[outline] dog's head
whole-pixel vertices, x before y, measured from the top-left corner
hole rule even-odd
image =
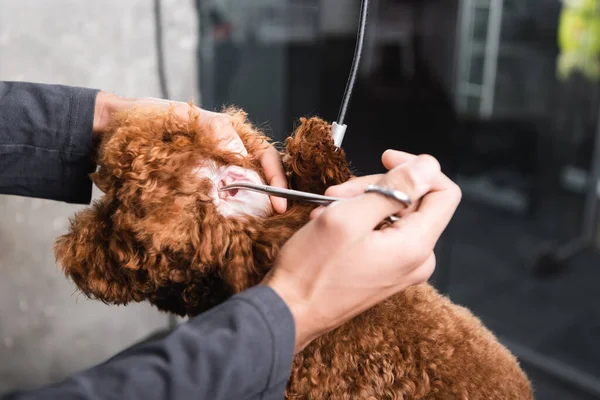
[[[99,170],[91,177],[105,195],[90,207],[74,216],[69,232],[57,240],[55,251],[58,262],[84,294],[115,305],[148,300],[161,309],[181,315],[194,315],[223,301],[233,294],[259,283],[271,267],[279,249],[292,234],[307,221],[311,206],[291,203],[284,214],[276,215],[267,196],[249,191],[218,192],[219,187],[237,181],[266,182],[259,158],[267,143],[266,138],[248,122],[242,110],[228,110],[235,128],[248,152],[247,156],[228,150],[198,124],[193,114],[186,123],[170,111],[134,110],[117,116],[112,127],[102,140],[98,155]],[[288,140],[284,166],[291,183],[301,181],[300,189],[322,192],[327,186],[350,178],[343,152],[333,152],[326,162],[314,163],[334,148],[329,135],[329,124],[314,118],[302,122],[294,137]]]

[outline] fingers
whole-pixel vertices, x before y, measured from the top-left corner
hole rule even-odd
[[[388,150],[382,154],[382,162],[385,167],[389,170],[394,168],[417,157],[417,156],[409,153],[398,151],[392,150]],[[412,212],[420,206],[420,200],[413,200],[412,204],[408,207],[402,210],[398,214],[398,216],[402,217],[407,214]]]
[[[364,193],[365,188],[370,184],[373,184],[377,182],[382,178],[384,174],[374,174],[376,175],[371,175],[355,178],[348,181],[339,185],[331,186],[325,191],[325,195],[329,196],[347,198],[356,196]]]
[[[434,252],[431,253],[424,263],[418,266],[412,273],[412,280],[413,285],[421,284],[426,282],[430,279],[434,272],[436,267],[437,260]]]
[[[441,174],[439,162],[431,156],[421,155],[396,167],[384,175],[376,184],[382,187],[403,192],[415,203],[431,190]],[[369,193],[341,202],[335,208],[346,215],[356,216],[355,229],[369,231],[379,224],[386,216],[397,214],[407,207],[400,202],[378,193]]]
[[[347,198],[354,197],[363,194],[368,185],[378,183],[383,178],[384,174],[376,174],[367,176],[356,178],[346,182],[343,184],[330,187],[326,190],[325,195],[334,197]],[[420,200],[414,200],[410,206],[400,211],[397,215],[402,216],[413,211],[419,207]],[[320,206],[311,213],[311,218],[315,218],[324,210],[325,206]]]
[[[388,282],[392,285],[391,288],[394,293],[406,290],[409,287],[422,284],[428,281],[434,273],[437,264],[435,253],[432,251],[423,256],[420,260],[415,263],[413,269],[407,269],[405,263],[396,263],[393,267],[394,271],[390,271],[388,275]],[[374,262],[387,262],[382,259],[381,261],[375,259]]]
[[[403,225],[412,229],[416,229],[425,239],[429,240],[432,248],[446,228],[453,216],[462,198],[460,187],[443,174],[439,180],[434,190],[422,199],[418,210],[404,218]]]
[[[260,159],[268,184],[272,186],[283,188],[287,188],[287,182],[279,154],[273,146],[269,146],[261,155]],[[285,212],[287,207],[287,199],[270,196],[271,201],[276,212],[281,213]]]
[[[208,129],[210,133],[219,143],[219,147],[224,150],[240,155],[241,158],[245,157],[249,154],[235,128],[233,119],[229,115],[202,110],[201,111],[201,119]]]
[[[234,126],[234,120],[227,114],[212,112],[198,108],[201,114],[200,118],[209,128],[211,132],[220,142],[220,147],[225,150],[238,154],[242,157],[246,157],[248,152]],[[260,161],[264,171],[267,182],[270,185],[282,188],[287,188],[287,182],[279,154],[275,148],[269,145],[260,155]],[[284,213],[287,207],[287,199],[269,196],[274,209],[278,213]]]
[[[383,176],[383,174],[376,174],[352,179],[339,185],[332,186],[326,190],[325,195],[330,196],[347,198],[348,197],[353,197],[362,194],[368,185],[378,182]],[[386,169],[390,170],[400,165],[417,157],[418,156],[412,154],[394,150],[386,150],[382,156],[382,162]]]
[[[239,154],[243,157],[247,157],[248,153],[241,139],[235,129],[233,119],[227,114],[211,112],[199,109],[202,114],[201,118],[209,125],[212,132],[221,142],[221,148]],[[270,185],[282,188],[287,188],[287,182],[279,154],[273,146],[268,145],[264,151],[260,154],[260,161],[264,171],[267,182]],[[277,213],[284,213],[288,205],[286,199],[271,196],[270,198],[274,209]]]
[[[325,195],[335,197],[348,198],[357,196],[363,194],[368,185],[377,183],[383,178],[384,174],[376,174],[355,178],[341,184],[329,187],[325,192]],[[382,156],[382,162],[386,169],[390,170],[416,158],[416,155],[400,151],[392,150],[386,150]],[[411,206],[399,212],[400,216],[412,211],[418,207],[420,201],[414,201]],[[324,211],[326,207],[320,206],[311,212],[310,219],[316,218]]]
[[[237,132],[233,128],[221,131],[220,146],[222,149],[239,155],[242,158],[247,156],[248,154],[247,150]]]
[[[419,263],[404,279],[400,279],[405,286],[402,290],[406,289],[407,287],[421,284],[427,282],[432,276],[436,266],[436,257],[433,251],[430,252],[428,257],[425,258],[424,262]]]
[[[383,174],[375,174],[352,179],[342,184],[329,187],[324,194],[328,196],[343,198],[349,198],[363,194],[365,189],[370,184],[374,184],[383,178]],[[311,219],[317,218],[328,206],[320,206],[312,211],[309,217]]]
[[[394,150],[386,150],[382,156],[382,162],[386,169],[390,170],[408,161],[412,160],[417,157],[416,155],[400,151]]]
[[[419,253],[432,251],[453,216],[461,200],[461,189],[445,175],[440,174],[431,191],[422,198],[418,209],[402,218],[387,229],[380,232],[379,242],[381,246],[392,246],[402,241],[409,247],[419,248]],[[409,244],[413,240],[413,245]]]

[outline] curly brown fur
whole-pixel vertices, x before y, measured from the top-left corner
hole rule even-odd
[[[205,134],[193,118],[189,123],[182,122],[169,112],[135,110],[120,115],[102,141],[98,161],[100,169],[92,178],[105,195],[73,218],[70,231],[58,239],[55,250],[58,262],[85,295],[113,304],[148,301],[162,310],[181,315],[193,316],[258,283],[271,268],[281,246],[306,222],[313,207],[291,202],[285,214],[262,217],[227,218],[219,214],[207,194],[212,182],[194,176],[194,169],[209,159],[223,165],[237,165],[261,172],[258,156],[265,138],[247,122],[245,114],[238,110],[229,110],[235,121],[235,127],[250,155],[244,159],[218,149],[217,143]],[[312,343],[295,358],[286,398],[294,399],[532,399],[531,386],[516,360],[469,311],[452,303],[426,283],[393,297]],[[352,177],[344,152],[336,149],[330,136],[330,126],[320,118],[302,119],[294,135],[287,140],[284,165],[291,187],[322,194],[326,187],[346,181]]]
[[[531,385],[518,365],[517,361],[469,311],[452,303],[427,284],[411,288],[375,307],[336,330],[316,340],[295,358],[287,394],[287,399],[532,399]]]
[[[73,218],[70,232],[57,240],[55,251],[58,262],[86,295],[109,303],[120,304],[148,300],[162,310],[182,315],[195,315],[219,303],[234,294],[258,283],[269,268],[278,249],[304,222],[306,212],[292,209],[282,216],[262,220],[255,218],[233,219],[224,217],[217,212],[207,193],[210,181],[193,177],[193,170],[210,158],[221,164],[236,165],[259,170],[257,154],[263,144],[263,138],[247,124],[245,114],[232,110],[231,114],[236,120],[236,129],[249,152],[249,157],[242,159],[232,153],[218,150],[217,143],[204,133],[196,122],[184,123],[168,112],[140,111],[120,115],[103,141],[98,160],[100,168],[91,178],[104,193],[102,198]]]

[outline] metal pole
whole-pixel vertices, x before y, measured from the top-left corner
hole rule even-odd
[[[595,231],[597,216],[597,208],[598,196],[597,191],[600,178],[600,110],[599,108],[597,119],[596,130],[594,140],[594,147],[588,177],[584,208],[582,216],[582,226],[580,235],[563,244],[546,246],[539,254],[537,258],[534,262],[533,268],[536,273],[545,275],[555,273],[562,270],[566,267],[568,260],[590,247],[594,244]],[[598,90],[597,86],[594,90]]]
[[[470,59],[472,51],[473,18],[474,14],[473,7],[473,0],[459,0],[458,17],[459,31],[456,37],[456,42],[455,47],[457,51],[456,69],[455,94],[455,100],[460,112],[465,112],[468,102],[468,97],[463,94],[464,88],[469,83],[471,64]]]
[[[490,117],[493,111],[497,70],[498,56],[500,41],[500,35],[502,26],[503,0],[490,0],[490,7],[485,49],[485,54],[483,72],[483,81],[482,98],[480,108],[480,114],[484,117]]]
[[[598,196],[598,183],[600,180],[600,107],[598,111],[596,130],[594,140],[594,148],[590,165],[590,171],[588,177],[587,188],[584,208],[582,225],[583,239],[592,243],[595,236],[596,220]],[[597,92],[598,87],[594,88]]]

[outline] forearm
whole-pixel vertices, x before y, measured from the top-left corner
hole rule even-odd
[[[76,375],[57,385],[29,392],[14,394],[6,400],[45,399],[161,399],[282,399],[290,372],[294,346],[294,321],[284,302],[269,288],[262,286],[250,290],[181,325],[167,338],[132,348],[97,367]]]
[[[74,203],[87,203],[91,200],[92,183],[88,174],[94,171],[92,133],[97,94],[98,90],[57,85],[51,85],[22,82],[0,82],[0,193],[43,198]]]

